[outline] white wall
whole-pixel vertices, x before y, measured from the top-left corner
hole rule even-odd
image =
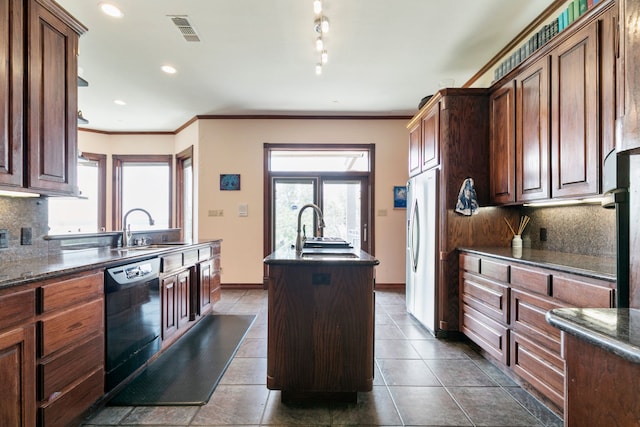
[[[174,154],[194,145],[195,228],[199,239],[222,238],[222,284],[261,284],[263,276],[263,143],[317,143],[375,144],[375,205],[374,210],[375,232],[375,256],[381,261],[376,273],[378,284],[403,284],[405,280],[405,232],[406,210],[393,210],[393,186],[407,184],[408,133],[405,120],[240,119],[203,119],[195,122],[175,135],[111,135],[79,131],[79,151],[108,154],[107,164],[108,224],[111,225],[111,154]],[[219,175],[224,173],[241,173],[241,191],[219,191]],[[239,204],[248,204],[249,217],[238,217]],[[224,210],[224,217],[208,217],[208,210]]]
[[[375,144],[376,156],[375,175],[375,254],[381,263],[377,270],[377,283],[405,283],[405,233],[404,229],[406,210],[393,210],[393,186],[407,184],[408,133],[405,126],[408,120],[315,120],[293,119],[212,119],[200,121],[199,147],[201,159],[199,174],[200,180],[199,203],[199,238],[222,237],[223,265],[222,283],[262,283],[263,269],[263,143],[352,143]],[[223,173],[239,173],[241,177],[241,191],[219,191],[219,175]],[[238,204],[249,204],[249,217],[238,217]],[[208,217],[208,210],[224,210],[224,217]],[[387,216],[377,215],[382,210],[386,210]]]

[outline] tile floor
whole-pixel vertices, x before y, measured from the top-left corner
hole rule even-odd
[[[563,426],[560,419],[477,353],[467,343],[436,340],[405,312],[404,292],[376,290],[376,339],[375,343],[376,371],[373,392],[359,394],[357,404],[323,404],[286,406],[280,402],[280,392],[266,389],[267,324],[266,308],[267,294],[262,290],[224,290],[221,301],[214,307],[218,313],[258,314],[255,322],[208,403],[203,406],[187,407],[105,407],[82,426],[219,426],[223,425],[262,426],[327,426],[331,425],[438,426]]]

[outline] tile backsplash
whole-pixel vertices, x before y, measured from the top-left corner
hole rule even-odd
[[[4,229],[8,230],[8,248],[0,248],[0,260],[5,261],[12,261],[20,259],[46,256],[48,251],[48,244],[43,238],[48,232],[48,219],[47,198],[34,198],[0,197],[0,229]],[[21,228],[31,228],[31,245],[21,245]]]
[[[606,209],[597,204],[550,207],[521,207],[521,214],[530,216],[531,220],[525,231],[523,238],[525,245],[530,238],[531,248],[598,256],[616,256],[616,214],[615,209]],[[547,228],[547,241],[540,241],[540,228]]]

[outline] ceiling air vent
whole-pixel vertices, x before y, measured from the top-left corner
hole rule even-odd
[[[193,28],[186,15],[176,15],[172,16],[168,16],[180,32],[186,41],[191,42],[199,42],[200,40],[194,28]]]

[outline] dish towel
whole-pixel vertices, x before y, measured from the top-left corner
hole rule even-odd
[[[457,203],[456,204],[455,211],[463,215],[470,216],[478,213],[478,204],[476,192],[474,186],[474,182],[472,178],[466,178],[462,184],[460,190]]]

